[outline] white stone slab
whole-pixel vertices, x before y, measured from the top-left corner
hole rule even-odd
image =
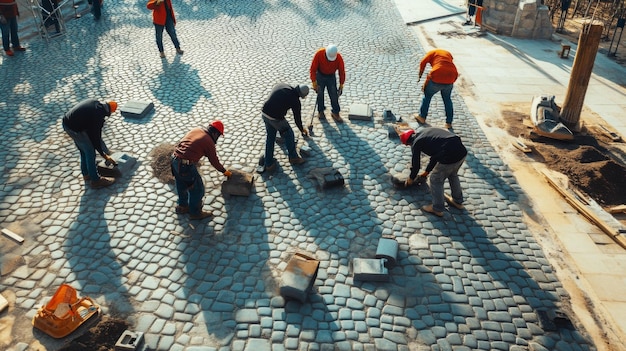
[[[385,266],[386,259],[375,259],[353,258],[353,276],[355,280],[368,281],[388,281],[389,279],[388,270]]]
[[[351,120],[360,120],[371,121],[372,119],[372,109],[366,104],[362,104],[356,103],[358,104],[353,104],[350,106],[348,118]]]

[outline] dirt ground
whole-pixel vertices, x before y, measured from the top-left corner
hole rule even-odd
[[[105,316],[96,325],[80,336],[74,339],[65,346],[58,350],[61,351],[115,351],[115,345],[122,334],[125,330],[129,329],[129,323],[123,320],[111,318]]]

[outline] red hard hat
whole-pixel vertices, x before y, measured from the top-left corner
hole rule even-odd
[[[408,145],[408,141],[410,138],[415,132],[414,130],[410,129],[401,134],[400,137],[401,144]]]
[[[225,134],[224,133],[224,126],[222,122],[218,120],[210,123],[210,126],[215,128],[220,134],[221,135]]]

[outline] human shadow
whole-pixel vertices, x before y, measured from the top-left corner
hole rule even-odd
[[[154,97],[159,100],[165,105],[170,106],[175,112],[182,113],[188,113],[201,98],[211,99],[212,95],[203,86],[197,69],[191,67],[191,65],[181,62],[180,55],[176,55],[171,64],[167,59],[162,59],[162,70],[158,76],[154,78],[154,83],[150,84]]]
[[[67,277],[69,284],[76,283],[75,287],[81,295],[87,295],[94,298],[99,304],[106,306],[106,313],[117,317],[124,318],[130,316],[134,311],[125,282],[127,275],[124,268],[132,259],[132,254],[126,249],[120,249],[118,243],[128,242],[128,235],[135,235],[125,232],[131,227],[138,227],[138,223],[134,223],[128,216],[121,215],[114,210],[128,201],[123,195],[133,173],[125,174],[112,185],[107,188],[97,189],[86,188],[80,200],[77,215],[68,228],[65,243],[62,247],[66,257],[69,270]]]

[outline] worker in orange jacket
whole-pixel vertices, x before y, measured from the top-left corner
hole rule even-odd
[[[180,43],[177,37],[175,26],[176,22],[175,14],[173,9],[171,0],[149,0],[146,7],[152,11],[153,15],[153,23],[155,27],[156,41],[161,58],[165,58],[163,43],[163,30],[165,29],[170,37],[175,47],[178,54],[182,55],[184,52],[180,47]]]
[[[336,122],[341,122],[343,121],[340,115],[340,106],[338,100],[342,94],[346,76],[343,58],[339,53],[336,45],[331,44],[324,48],[319,49],[315,54],[310,67],[310,78],[312,82],[312,86],[317,94],[317,100],[318,118],[324,120],[325,116],[324,112],[325,108],[324,103],[324,90],[327,89],[331,102],[331,115]],[[339,90],[337,87],[336,72],[339,72]]]
[[[428,74],[422,89],[424,94],[420,108],[419,115],[414,115],[418,123],[424,124],[427,117],[430,103],[432,98],[437,92],[441,92],[441,94],[444,104],[446,119],[445,127],[448,129],[452,128],[453,114],[453,106],[451,98],[451,94],[454,83],[458,77],[458,73],[456,67],[453,62],[453,58],[450,52],[442,49],[435,49],[428,52],[420,62],[419,78],[420,80],[427,64],[431,64],[431,70]]]

